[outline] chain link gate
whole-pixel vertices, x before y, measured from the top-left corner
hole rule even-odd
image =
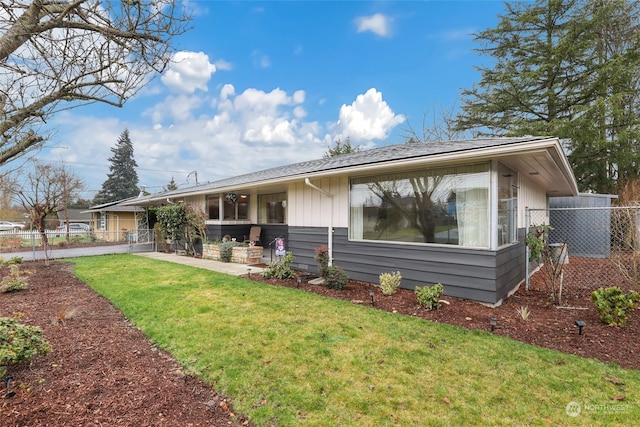
[[[531,209],[526,209],[525,218],[527,234],[543,230],[547,231],[544,237],[544,250],[541,257],[528,263],[526,279],[526,290],[547,291],[553,304],[564,306],[572,306],[598,288],[605,287],[618,286],[626,291],[640,288],[640,206],[628,206],[626,207],[594,207]],[[531,253],[527,245],[527,261]]]

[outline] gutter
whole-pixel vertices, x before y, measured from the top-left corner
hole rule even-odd
[[[333,210],[333,195],[325,190],[322,189],[311,183],[309,178],[305,178],[305,184],[310,187],[319,192],[326,197],[330,198],[330,206],[329,223],[327,232],[328,244],[327,242],[328,250],[328,255],[329,259],[328,262],[328,266],[333,266],[333,228],[332,224]]]

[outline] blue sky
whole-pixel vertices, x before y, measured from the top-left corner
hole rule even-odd
[[[489,60],[475,54],[472,33],[495,26],[505,5],[498,1],[278,1],[260,2],[238,1],[190,1],[186,4],[194,11],[193,29],[176,40],[177,52],[169,69],[154,79],[121,109],[98,104],[62,112],[51,123],[56,133],[42,154],[54,161],[65,161],[88,186],[82,196],[91,199],[107,177],[111,149],[124,129],[130,130],[141,186],[158,193],[173,178],[182,189],[195,184],[196,171],[199,183],[290,163],[320,158],[335,140],[349,137],[354,145],[369,147],[400,143],[408,125],[420,129],[424,115],[457,106],[461,89],[471,87],[480,77],[473,67]]]

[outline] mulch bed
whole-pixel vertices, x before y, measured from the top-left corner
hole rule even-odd
[[[20,315],[23,323],[40,326],[55,351],[43,357],[39,356],[30,365],[10,369],[13,380],[9,391],[4,381],[0,384],[0,396],[8,396],[0,401],[0,426],[102,425],[153,426],[233,426],[248,425],[247,421],[233,412],[232,405],[212,387],[185,372],[168,354],[157,348],[111,304],[73,276],[70,264],[55,262],[28,262],[22,267],[35,272],[29,277],[29,290],[0,295],[0,316]],[[322,285],[313,285],[304,280],[299,284],[302,290],[384,310],[472,329],[490,331],[489,317],[497,317],[497,327],[492,333],[535,345],[554,349],[567,353],[615,363],[627,368],[640,369],[640,314],[637,309],[626,327],[608,327],[601,322],[587,293],[579,292],[571,298],[571,308],[558,308],[550,303],[549,293],[542,283],[533,282],[531,291],[520,290],[495,309],[478,303],[443,296],[450,303],[437,310],[428,311],[418,306],[414,291],[401,289],[394,295],[384,296],[376,286],[351,280],[343,291],[331,290]],[[268,280],[252,273],[251,279],[279,286],[297,287],[297,280]],[[526,322],[516,311],[526,305],[531,313]],[[581,336],[574,322],[578,319],[587,323]],[[7,274],[7,266],[0,268],[0,276]],[[373,304],[368,290],[374,290]]]
[[[156,347],[107,300],[94,292],[72,274],[72,264],[57,262],[31,262],[23,264],[23,268],[35,272],[29,278],[29,289],[0,295],[0,316],[20,315],[22,323],[40,326],[53,349],[49,355],[36,357],[31,365],[13,368],[9,372],[13,379],[8,391],[4,380],[0,387],[0,426],[167,426],[239,426],[248,424],[243,418],[235,415],[232,406],[210,386],[197,378],[184,372],[181,366],[166,353]],[[8,271],[6,266],[0,269],[0,275],[4,276]]]

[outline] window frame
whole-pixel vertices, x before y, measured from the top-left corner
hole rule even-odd
[[[348,204],[349,208],[348,231],[348,240],[356,242],[377,243],[405,245],[414,245],[430,247],[439,247],[463,249],[496,250],[498,227],[497,214],[497,183],[496,179],[497,169],[497,162],[488,160],[480,162],[463,163],[419,168],[403,171],[394,170],[366,175],[353,175],[348,178]],[[486,175],[487,184],[486,191],[486,208],[487,236],[483,236],[487,245],[464,245],[447,243],[394,240],[371,239],[355,237],[357,233],[353,232],[354,222],[354,212],[353,197],[353,190],[354,180],[361,180],[392,175],[404,175],[407,180],[411,174],[418,174],[426,172],[443,171],[475,167],[479,165],[484,166]],[[517,222],[515,231],[517,235]],[[506,245],[518,243],[514,242]]]

